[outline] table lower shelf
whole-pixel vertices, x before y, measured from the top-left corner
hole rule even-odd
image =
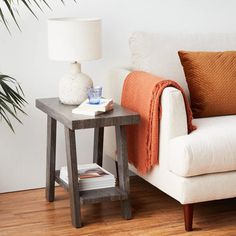
[[[128,194],[122,190],[118,187],[114,187],[110,188],[106,188],[93,190],[85,191],[80,191],[80,199],[81,203],[85,204],[86,203],[96,203],[104,201],[111,201],[120,200],[124,200],[128,198]],[[55,177],[55,181],[65,189],[68,191],[69,189],[69,185],[60,178],[60,171],[58,170],[57,169]]]

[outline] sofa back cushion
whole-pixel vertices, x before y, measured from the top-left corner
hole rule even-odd
[[[224,115],[231,115],[236,114],[236,51],[214,52],[196,52],[180,51],[179,54],[184,70],[190,93],[191,106],[194,118]]]
[[[178,55],[178,51],[182,50],[189,51],[227,51],[236,50],[236,34],[174,34],[156,33],[138,32],[134,32],[131,36],[129,40],[130,47],[132,60],[132,70],[141,70],[149,72],[159,76],[174,80],[180,84],[189,96],[189,93],[182,66],[179,59]]]

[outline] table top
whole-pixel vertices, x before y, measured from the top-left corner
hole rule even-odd
[[[44,98],[40,99],[36,99],[36,107],[51,117],[65,125],[67,127],[73,130],[78,129],[101,127],[109,126],[122,125],[139,124],[140,117],[138,113],[129,110],[117,104],[114,104],[114,108],[113,110],[94,117],[90,116],[80,115],[72,113],[72,110],[77,106],[65,105],[60,102],[58,98]]]

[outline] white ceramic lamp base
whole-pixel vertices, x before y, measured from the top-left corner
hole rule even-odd
[[[59,97],[60,101],[64,104],[71,105],[78,105],[84,101],[87,97],[87,90],[93,86],[93,82],[90,78],[90,77],[85,74],[84,75],[81,71],[81,65],[78,63],[73,63],[71,66],[69,73],[64,76],[59,82]]]

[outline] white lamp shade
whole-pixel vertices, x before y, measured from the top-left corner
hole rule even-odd
[[[53,19],[48,19],[48,46],[49,58],[54,60],[75,62],[75,61],[79,62],[89,60],[97,59],[101,58],[101,19],[75,18],[57,18]]]

